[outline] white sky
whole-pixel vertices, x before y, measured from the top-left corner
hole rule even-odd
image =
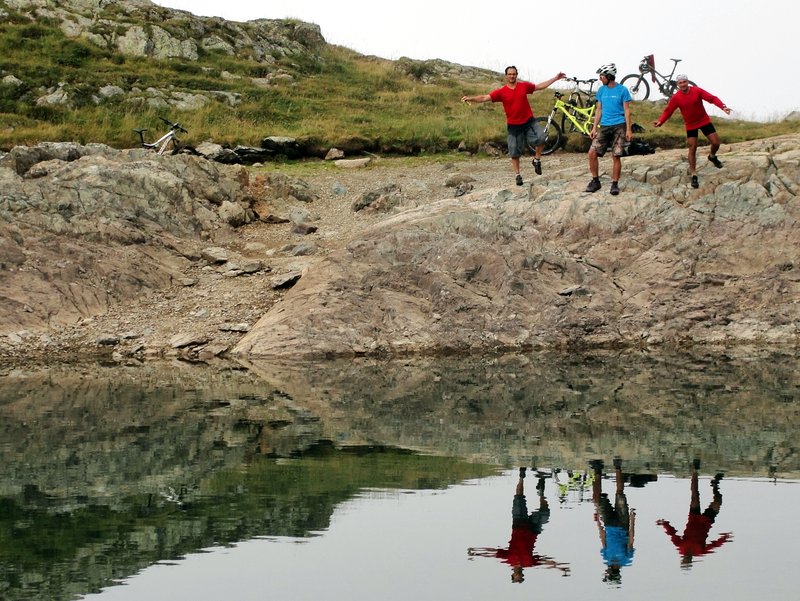
[[[721,99],[734,110],[732,117],[755,120],[777,120],[800,108],[800,54],[796,49],[800,27],[800,4],[795,0],[618,0],[607,2],[581,0],[546,2],[515,2],[411,0],[384,2],[375,0],[155,0],[156,4],[234,21],[293,18],[319,25],[326,42],[386,58],[441,59],[460,64],[502,71],[507,64],[516,64],[522,78],[538,82],[560,71],[581,78],[593,77],[598,65],[615,61],[619,77],[635,71],[643,55],[654,53],[658,71],[671,71],[671,58],[683,58],[677,70]],[[570,18],[583,10],[585,14],[578,21]],[[651,99],[662,97],[651,87]],[[712,106],[711,116],[724,115]]]

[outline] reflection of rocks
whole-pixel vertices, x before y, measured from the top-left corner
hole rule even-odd
[[[10,508],[4,519],[22,522],[13,515],[31,516],[31,528],[42,534],[50,525],[43,516],[60,511],[54,533],[65,532],[60,558],[35,559],[37,583],[82,582],[88,591],[162,559],[214,545],[263,535],[302,536],[325,527],[335,506],[386,473],[385,467],[354,474],[356,464],[315,463],[317,473],[292,473],[292,464],[270,460],[316,454],[333,446],[395,446],[496,464],[586,469],[588,458],[621,455],[631,472],[685,471],[691,458],[702,457],[704,468],[729,474],[799,477],[800,459],[795,450],[799,419],[794,394],[800,384],[797,356],[686,358],[606,354],[592,357],[552,357],[528,355],[438,360],[418,358],[388,363],[369,361],[313,364],[251,365],[251,371],[176,363],[132,368],[50,368],[37,373],[12,372],[0,379],[0,438],[4,455],[0,467],[0,495]],[[425,482],[456,482],[448,459]],[[84,520],[92,525],[91,545],[83,539]],[[9,558],[23,555],[18,545],[10,552]],[[413,477],[414,466],[403,464]]]
[[[699,356],[691,358],[605,354],[591,357],[566,358],[526,355],[467,360],[408,359],[390,363],[362,361],[295,366],[290,364],[254,364],[252,369],[323,420],[325,437],[346,442],[380,441],[387,444],[511,465],[535,461],[579,469],[593,456],[623,455],[628,466],[681,471],[695,455],[703,457],[707,464],[746,474],[766,474],[771,464],[783,476],[800,473],[800,457],[792,450],[800,422],[794,404],[784,401],[800,383],[797,357],[783,355],[770,362]]]
[[[245,371],[221,372],[178,362],[168,369],[160,366],[90,372],[71,368],[47,370],[28,376],[16,374],[0,379],[0,439],[7,443],[0,468],[0,494],[13,494],[21,483],[32,484],[49,494],[91,495],[98,493],[128,494],[194,482],[217,468],[237,465],[258,448],[263,454],[288,454],[314,443],[321,435],[319,423],[302,409],[292,407],[285,397]],[[94,491],[84,490],[87,482],[93,483]]]
[[[748,474],[764,474],[772,464],[780,475],[800,473],[800,457],[792,451],[799,424],[795,406],[784,399],[800,384],[797,358],[781,357],[772,361],[609,355],[569,359],[523,355],[469,360],[416,359],[393,363],[357,362],[290,365],[257,364],[252,371],[221,371],[179,363],[165,370],[156,365],[100,370],[52,369],[28,376],[11,375],[0,380],[0,438],[8,443],[0,473],[0,494],[12,493],[15,483],[31,483],[46,491],[80,489],[84,476],[100,490],[140,490],[142,486],[192,481],[222,465],[235,465],[253,453],[287,458],[324,438],[342,444],[382,444],[511,465],[537,457],[544,462],[579,469],[594,455],[622,454],[630,466],[645,465],[661,469],[681,469],[694,454],[703,457],[704,464]]]

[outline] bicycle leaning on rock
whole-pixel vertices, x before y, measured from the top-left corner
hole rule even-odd
[[[154,142],[150,143],[144,141],[144,133],[147,129],[133,129],[139,135],[142,147],[155,150],[160,155],[164,154],[168,147],[172,146],[171,154],[176,154],[189,147],[184,147],[177,137],[177,132],[188,133],[178,122],[172,122],[162,117],[158,117],[169,126],[168,132]]]
[[[669,59],[673,61],[672,70],[668,76],[656,71],[654,55],[650,54],[643,57],[639,65],[639,73],[628,74],[619,81],[623,86],[627,87],[634,101],[648,100],[650,93],[650,85],[645,76],[649,73],[653,83],[664,97],[669,98],[677,91],[677,83],[673,78],[678,64],[683,59]],[[695,86],[696,84],[690,80],[690,85]]]

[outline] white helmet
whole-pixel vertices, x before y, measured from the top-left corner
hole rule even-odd
[[[616,66],[614,63],[603,64],[595,73],[602,75],[609,75],[616,76],[617,71]]]

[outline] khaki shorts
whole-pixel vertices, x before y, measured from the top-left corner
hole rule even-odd
[[[599,127],[598,133],[593,140],[590,149],[595,151],[598,156],[603,156],[611,144],[613,156],[620,157],[624,155],[624,147],[626,140],[626,132],[627,128],[625,123],[615,125]]]

